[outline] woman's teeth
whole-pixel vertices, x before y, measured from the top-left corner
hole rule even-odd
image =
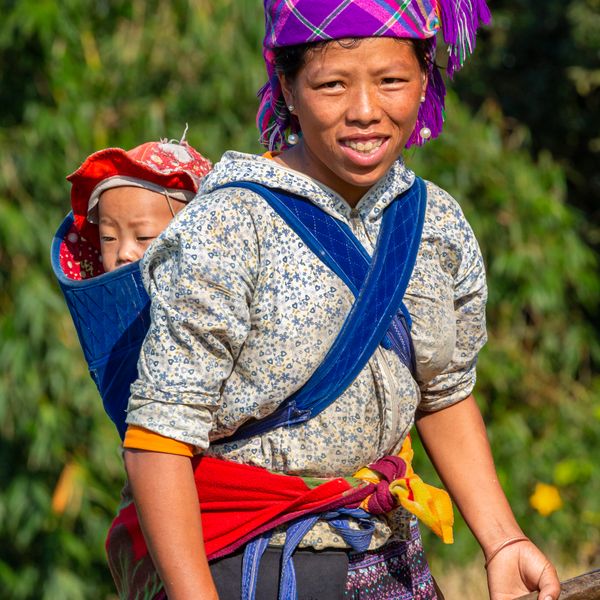
[[[372,152],[381,146],[383,142],[383,139],[378,139],[374,141],[362,142],[357,142],[349,140],[344,141],[344,145],[356,151],[367,154]]]

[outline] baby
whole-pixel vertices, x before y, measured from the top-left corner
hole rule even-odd
[[[99,250],[98,260],[103,264],[89,267],[87,277],[111,271],[140,259],[148,246],[182,207],[195,196],[201,178],[208,173],[212,166],[210,162],[184,141],[177,143],[162,141],[145,143],[128,151],[117,148],[110,148],[98,151],[87,158],[78,170],[66,177],[72,183],[71,198],[75,227],[84,239]],[[82,279],[86,273],[85,267],[82,271]]]
[[[148,327],[150,301],[142,283],[138,262],[151,242],[196,193],[201,180],[211,169],[211,163],[184,141],[178,142],[147,142],[129,151],[116,148],[100,150],[87,158],[78,170],[67,178],[72,184],[71,195],[72,213],[66,217],[56,233],[52,246],[52,266],[70,311],[90,372],[102,398],[105,410],[123,438],[126,429],[125,418],[130,383],[136,378],[139,349]]]

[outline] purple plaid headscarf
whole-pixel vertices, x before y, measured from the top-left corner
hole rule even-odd
[[[476,32],[481,23],[488,24],[491,16],[485,0],[264,0],[266,28],[263,53],[269,79],[258,93],[261,100],[256,122],[261,133],[261,142],[271,150],[286,148],[286,134],[299,132],[298,121],[292,118],[286,106],[275,68],[273,48],[347,38],[378,37],[428,39],[428,83],[425,100],[420,106],[416,126],[406,146],[421,145],[424,141],[419,134],[422,127],[429,127],[432,139],[441,133],[444,117],[445,86],[439,71],[435,68],[436,34],[441,28],[449,53],[447,72],[450,77],[461,68],[465,60],[474,51]]]

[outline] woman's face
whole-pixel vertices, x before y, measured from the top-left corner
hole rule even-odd
[[[287,104],[292,104],[302,130],[302,141],[283,155],[282,160],[290,166],[315,178],[333,189],[353,205],[382,177],[401,153],[415,126],[421,98],[425,94],[426,81],[411,43],[388,38],[366,38],[348,48],[334,42],[308,54],[305,64],[293,81],[281,80]]]

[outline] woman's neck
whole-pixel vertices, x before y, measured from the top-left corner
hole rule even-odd
[[[347,204],[352,208],[356,207],[361,198],[369,191],[370,187],[357,186],[340,178],[330,169],[317,158],[304,143],[300,142],[300,144],[282,152],[277,154],[273,153],[271,156],[276,162],[288,168],[308,176],[326,186],[335,192],[344,199]]]

